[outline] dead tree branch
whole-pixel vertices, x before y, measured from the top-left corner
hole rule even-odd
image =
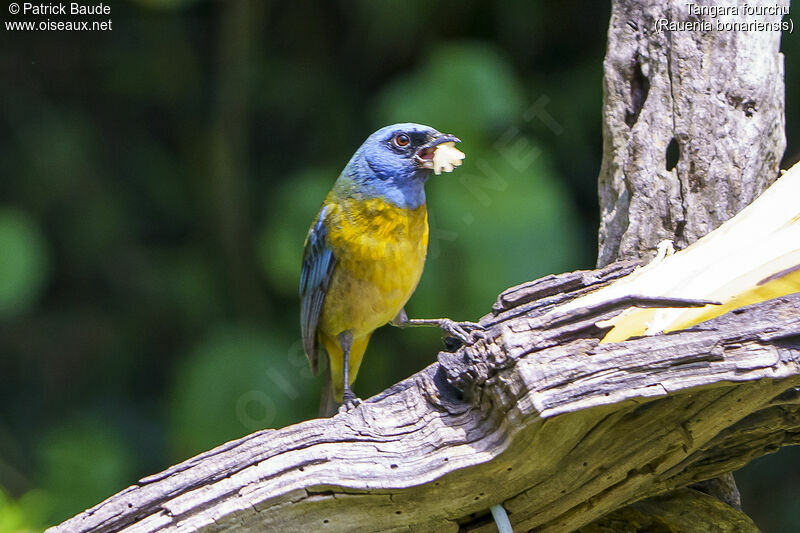
[[[554,323],[543,320],[544,312],[632,270],[633,263],[618,263],[601,270],[552,276],[508,290],[482,322],[488,329],[484,339],[451,353],[441,352],[439,362],[385,391],[346,415],[310,421],[279,430],[266,430],[226,444],[146,479],[53,529],[58,532],[239,530],[243,531],[493,531],[487,508],[502,501],[516,530],[572,531],[628,504],[738,468],[751,459],[800,440],[800,323],[796,320],[800,295],[778,299],[728,314],[693,330],[614,344],[598,344],[597,322],[619,311],[613,308],[573,314]]]

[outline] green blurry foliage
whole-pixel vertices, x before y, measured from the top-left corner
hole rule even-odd
[[[18,156],[28,161],[30,165],[23,170],[25,179],[19,184],[38,208],[51,208],[59,204],[73,202],[78,204],[81,187],[75,186],[88,183],[91,177],[86,175],[96,156],[94,150],[97,140],[93,134],[93,128],[87,117],[79,113],[62,109],[49,105],[38,105],[26,102],[27,106],[14,112],[13,120],[20,124],[18,135],[20,145]],[[47,147],[46,158],[41,150],[42,145]]]
[[[136,461],[135,456],[122,435],[115,430],[113,425],[97,419],[79,418],[54,429],[47,430],[37,446],[41,488],[47,496],[48,518],[52,521],[61,521],[135,482]]]
[[[32,217],[20,210],[6,207],[0,207],[0,258],[0,319],[16,316],[29,310],[36,302],[46,282],[49,268],[49,259],[45,237]]]
[[[297,420],[298,415],[313,416],[316,399],[307,393],[311,377],[299,342],[286,342],[285,338],[263,329],[238,325],[218,327],[199,341],[192,352],[180,362],[173,375],[172,396],[169,419],[170,439],[176,460],[187,457],[260,429],[281,427]]]
[[[488,43],[462,42],[444,44],[434,48],[418,68],[407,74],[399,76],[380,92],[375,107],[375,129],[384,125],[399,122],[415,122],[428,124],[440,130],[455,133],[464,141],[470,139],[477,143],[489,143],[507,127],[519,121],[524,110],[525,100],[520,82],[506,59]]]
[[[289,176],[265,197],[263,212],[267,214],[267,218],[258,236],[257,248],[262,272],[270,284],[271,290],[288,298],[299,300],[298,291],[299,275],[303,251],[303,244],[309,228],[327,193],[341,170],[336,170],[332,167],[325,168],[305,168]]]
[[[33,490],[15,499],[0,486],[0,533],[31,533],[41,531],[46,527],[49,521],[48,510],[50,500],[42,490]]]
[[[419,21],[435,20],[437,12],[442,8],[434,2],[422,2],[388,1],[376,2],[372,0],[359,0],[352,3],[357,6],[353,13],[358,34],[367,46],[363,46],[363,53],[374,61],[381,62],[398,55],[412,54],[415,48],[411,46],[403,46],[408,42],[423,39],[426,26]],[[375,23],[378,21],[391,21],[391,23]]]

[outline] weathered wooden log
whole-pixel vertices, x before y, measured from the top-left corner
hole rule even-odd
[[[800,440],[800,293],[738,310],[686,331],[614,344],[598,344],[604,330],[596,325],[630,302],[558,314],[558,305],[632,271],[634,263],[616,263],[604,269],[552,276],[505,291],[491,313],[481,320],[488,330],[472,345],[439,354],[439,361],[348,413],[276,430],[267,430],[233,441],[146,479],[55,528],[52,532],[159,531],[494,531],[488,508],[503,502],[516,531],[573,531],[628,504],[739,468],[753,458]],[[656,504],[643,502],[645,512]]]
[[[585,527],[580,529],[578,533],[623,533],[639,531],[686,532],[693,531],[715,531],[719,533],[759,533],[758,529],[751,519],[740,511],[732,509],[716,498],[689,488],[682,488],[665,495],[648,498],[613,512]]]

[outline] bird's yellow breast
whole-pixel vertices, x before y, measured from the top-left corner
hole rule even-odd
[[[336,265],[323,306],[319,330],[333,337],[346,330],[351,330],[355,337],[360,337],[389,322],[404,306],[417,286],[424,267],[428,241],[427,209],[424,204],[414,209],[406,209],[395,206],[380,199],[335,199],[330,197],[325,201],[330,210],[326,223],[330,245],[334,252]]]

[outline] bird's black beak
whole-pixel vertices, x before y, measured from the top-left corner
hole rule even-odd
[[[433,167],[433,156],[437,146],[443,143],[448,142],[460,143],[462,141],[455,136],[450,134],[439,134],[430,141],[418,149],[414,157],[415,160],[421,168],[432,169]]]

